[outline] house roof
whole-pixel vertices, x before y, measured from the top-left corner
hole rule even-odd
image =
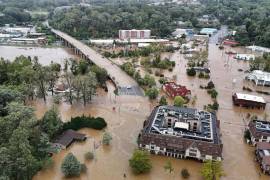
[[[248,125],[250,133],[253,134],[251,135],[257,139],[259,139],[263,136],[267,136],[266,137],[270,136],[270,131],[268,130],[266,129],[268,128],[261,128],[256,124],[261,123],[265,123],[263,122],[267,123],[267,121],[266,121],[252,120],[254,121],[250,121]],[[270,124],[269,121],[268,123]]]
[[[270,167],[270,156],[264,156],[262,160],[262,163],[265,165],[269,165]]]
[[[64,131],[60,136],[59,135],[55,141],[55,143],[60,144],[66,147],[70,145],[73,141],[81,141],[86,139],[86,135],[84,134],[79,133],[73,130],[66,130],[68,131]]]
[[[238,100],[239,99],[250,101],[253,101],[263,103],[265,103],[265,101],[263,97],[259,96],[252,95],[248,94],[239,93],[235,93],[235,94]]]

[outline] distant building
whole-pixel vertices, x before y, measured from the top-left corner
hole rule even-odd
[[[188,36],[192,36],[194,32],[193,33],[193,29],[179,29],[179,28],[175,30],[172,34],[173,36],[177,38],[181,38],[183,35]]]
[[[232,40],[227,39],[223,41],[223,45],[232,46],[234,46],[239,45],[239,42],[237,42],[233,40]]]
[[[154,154],[169,156],[176,158],[190,158],[203,161],[208,160],[216,160],[220,161],[222,158],[222,150],[223,146],[220,138],[219,123],[214,114],[204,111],[200,111],[196,109],[175,107],[176,106],[159,106],[154,109],[148,119],[144,123],[144,127],[140,134],[139,133],[138,142],[139,148],[144,149]]]
[[[200,34],[212,36],[213,34],[217,33],[218,30],[214,28],[203,28],[202,30],[201,28]]]
[[[253,71],[244,78],[247,80],[253,81],[256,85],[261,86],[270,86],[270,73],[259,70],[255,70]]]
[[[210,73],[210,68],[204,67],[193,67],[193,68],[195,71],[201,73],[199,72],[206,73]]]
[[[254,51],[265,53],[270,53],[270,48],[269,48],[258,46],[252,45],[254,46],[247,46],[246,48],[251,50]]]
[[[251,60],[255,60],[255,55],[251,54],[236,54],[235,59],[240,60],[250,61]]]
[[[87,137],[85,136],[87,135],[83,134],[77,132],[73,130],[68,130],[64,132],[55,140],[54,144],[53,142],[53,147],[62,149],[66,149],[68,147],[75,141],[85,141]]]
[[[163,89],[166,94],[173,98],[176,96],[180,96],[185,98],[189,98],[191,94],[191,91],[189,90],[184,86],[179,85],[173,82],[168,82],[163,85]]]
[[[249,108],[254,108],[265,109],[266,105],[266,103],[263,97],[251,95],[250,94],[235,93],[232,97],[234,105]]]
[[[259,142],[265,142],[270,143],[270,123],[269,121],[257,120],[251,120],[248,125],[248,129],[250,133],[251,137],[251,142],[254,146]]]
[[[149,39],[151,36],[151,30],[139,30],[133,29],[131,30],[119,30],[119,39],[123,40],[128,39]]]
[[[35,45],[39,44],[40,45],[45,45],[47,43],[47,39],[44,37],[40,37],[38,38],[12,38],[10,41],[10,43],[17,44],[22,44]]]
[[[259,164],[260,164],[260,168],[261,168],[264,174],[266,174],[270,175],[270,143],[266,142],[258,142],[257,145],[255,153],[256,155],[256,159]]]
[[[208,35],[196,34],[191,38],[194,40],[201,41],[205,41],[209,39],[209,36]]]

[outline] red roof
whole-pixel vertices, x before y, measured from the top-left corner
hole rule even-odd
[[[233,40],[224,40],[223,43],[225,45],[231,45],[229,46],[233,45],[237,45],[240,43]]]
[[[175,82],[168,82],[163,85],[164,92],[165,90],[167,94],[172,97],[178,96],[187,97],[190,93],[191,95],[191,91],[189,90],[184,86],[179,85],[174,83]]]

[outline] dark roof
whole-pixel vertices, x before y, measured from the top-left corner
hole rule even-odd
[[[57,138],[54,142],[62,145],[66,147],[67,147],[74,141],[82,141],[86,139],[86,135],[84,134],[79,133],[73,130],[69,130],[65,131],[58,137]]]
[[[251,120],[253,121],[250,121],[248,125],[249,129],[249,130],[251,134],[254,138],[259,139],[263,136],[270,136],[270,132],[269,131],[265,131],[261,129],[256,128],[256,122],[263,122],[270,123],[266,121],[255,120]]]

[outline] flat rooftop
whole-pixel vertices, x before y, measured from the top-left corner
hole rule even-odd
[[[148,133],[152,133],[159,134],[168,135],[185,138],[190,139],[198,140],[217,144],[219,143],[219,139],[217,131],[217,122],[216,117],[214,114],[204,111],[200,111],[196,109],[171,106],[158,106],[152,113],[150,117],[150,124],[146,127],[145,131]]]
[[[248,76],[250,78],[255,78],[259,80],[268,81],[270,82],[270,73],[259,70],[255,70],[251,72]]]
[[[263,103],[266,103],[263,97],[259,96],[252,95],[248,94],[239,93],[235,93],[235,94],[237,98],[238,99],[257,102]]]

